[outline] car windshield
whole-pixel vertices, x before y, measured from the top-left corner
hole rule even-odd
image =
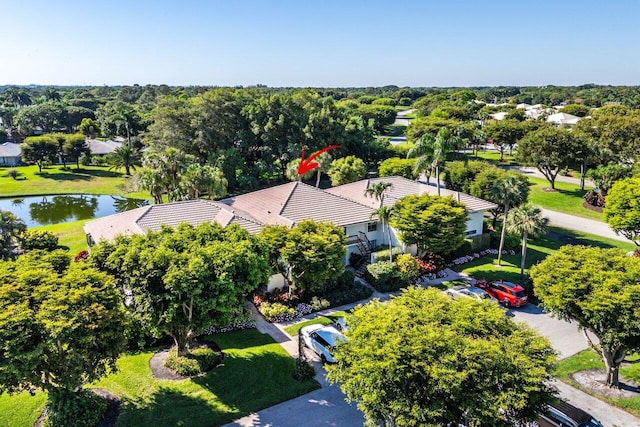
[[[515,292],[514,292],[516,297],[521,298],[526,296],[525,292],[523,291],[517,291]]]
[[[580,425],[580,427],[603,427],[603,424],[602,424],[597,420],[593,418],[588,422]]]

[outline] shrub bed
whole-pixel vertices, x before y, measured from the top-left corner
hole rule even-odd
[[[192,348],[185,356],[177,357],[177,352],[174,347],[170,351],[165,362],[165,366],[180,375],[185,376],[193,376],[205,373],[212,369],[219,364],[222,359],[222,353],[214,350],[206,346]]]
[[[383,261],[367,266],[365,274],[366,279],[378,292],[388,292],[397,290],[407,285],[407,281],[403,279],[399,270],[395,263],[388,261]]]
[[[389,261],[389,251],[387,247],[386,249],[382,249],[377,251],[373,253],[373,258],[375,263],[382,261]],[[392,254],[394,258],[404,253],[401,248],[393,247],[392,252]]]

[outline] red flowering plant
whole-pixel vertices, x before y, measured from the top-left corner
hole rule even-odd
[[[74,260],[76,263],[89,258],[89,251],[87,250],[81,250],[74,258]]]

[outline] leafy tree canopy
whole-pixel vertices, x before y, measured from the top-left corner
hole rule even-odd
[[[350,319],[346,342],[336,347],[335,354],[337,365],[327,367],[329,380],[340,385],[350,401],[354,401],[364,413],[369,426],[441,426],[451,422],[475,425],[506,426],[533,419],[553,397],[548,382],[556,357],[548,341],[523,324],[512,321],[494,304],[464,298],[452,300],[436,289],[408,288],[400,295],[385,303],[374,301],[355,309]]]
[[[346,157],[333,160],[327,173],[331,179],[332,186],[337,186],[357,181],[366,177],[367,171],[365,163],[360,159],[354,156],[348,156]]]
[[[633,242],[640,247],[640,178],[628,178],[615,183],[607,195],[604,213],[605,219],[612,229]]]

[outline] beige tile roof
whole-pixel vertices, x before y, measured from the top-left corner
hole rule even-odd
[[[306,219],[329,222],[342,226],[356,223],[369,221],[372,211],[371,207],[300,182],[292,182],[226,199],[222,202],[246,212],[250,212],[255,219],[266,224],[277,224],[289,226]]]
[[[382,182],[392,183],[392,185],[383,195],[382,205],[389,206],[393,205],[397,200],[408,195],[419,195],[424,194],[437,195],[437,188],[418,181],[414,181],[398,176],[392,177],[384,177],[364,180],[328,189],[326,191],[355,201],[376,209],[381,203],[377,201],[373,197],[365,196],[365,191],[377,183]],[[463,193],[441,188],[441,195],[445,197],[449,196],[454,198],[465,204],[469,212],[474,212],[493,209],[497,207],[495,204]]]
[[[174,227],[183,222],[189,223],[195,226],[205,222],[215,221],[226,227],[232,223],[237,223],[251,233],[258,233],[263,225],[244,212],[239,212],[220,202],[201,200],[192,200],[172,203],[148,206],[97,219],[86,223],[84,227],[86,233],[91,235],[96,242],[103,238],[107,240],[112,240],[119,234],[127,235],[144,233],[149,230],[156,231],[160,230],[162,225]]]

